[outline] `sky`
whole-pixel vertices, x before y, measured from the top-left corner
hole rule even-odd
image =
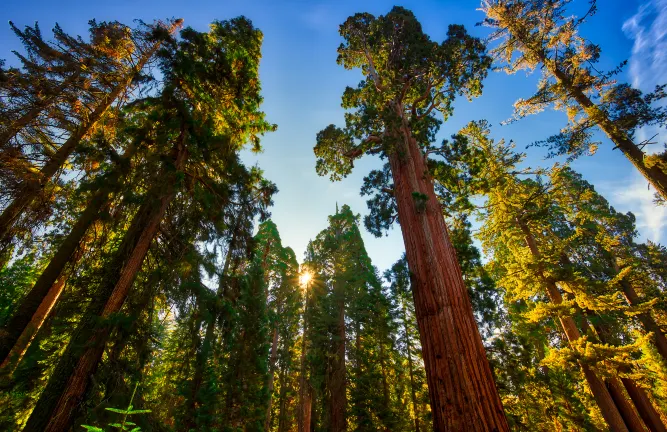
[[[364,197],[358,196],[363,177],[371,170],[381,166],[380,160],[368,156],[355,163],[354,173],[341,182],[333,183],[315,173],[315,159],[312,150],[317,132],[332,123],[342,126],[344,110],[339,106],[345,86],[355,86],[361,78],[360,70],[347,71],[336,64],[336,50],[341,42],[337,27],[349,16],[357,12],[367,12],[377,15],[385,14],[396,4],[412,10],[429,36],[436,41],[444,40],[448,24],[464,24],[471,34],[484,38],[490,30],[474,25],[484,18],[478,9],[481,0],[456,0],[387,2],[383,1],[305,1],[205,0],[201,1],[143,0],[74,1],[70,0],[4,0],[0,9],[0,57],[12,64],[15,60],[10,51],[21,47],[6,22],[11,20],[19,27],[38,21],[45,35],[57,21],[67,33],[87,36],[87,20],[116,20],[130,25],[135,18],[149,22],[156,19],[183,18],[185,25],[204,32],[210,22],[245,15],[264,33],[263,55],[260,71],[267,120],[278,125],[278,130],[262,139],[264,151],[260,155],[243,154],[248,164],[258,163],[267,177],[279,187],[272,213],[284,245],[292,247],[301,260],[309,240],[327,226],[327,216],[335,212],[336,205],[348,204],[354,212],[364,215],[368,212]],[[582,34],[602,48],[601,69],[612,69],[625,59],[629,63],[618,79],[646,91],[667,80],[667,0],[599,0],[599,12],[582,27]],[[511,116],[515,99],[532,95],[539,76],[522,72],[509,76],[501,72],[491,72],[485,82],[484,94],[471,102],[462,99],[456,102],[454,115],[441,128],[438,141],[455,133],[471,120],[487,119],[491,124],[494,138],[513,139],[521,152],[529,144],[557,132],[566,123],[563,113],[548,111],[505,126],[499,124]],[[652,204],[653,193],[632,166],[608,140],[600,136],[602,144],[595,156],[578,159],[573,166],[606,197],[617,210],[635,213],[641,238],[664,243],[667,239],[667,209]],[[367,250],[374,264],[382,271],[399,259],[405,249],[397,226],[385,236],[377,239],[362,229]],[[551,166],[555,161],[544,159],[544,150],[533,147],[526,150],[528,166]],[[587,0],[573,0],[573,13],[586,7]],[[651,138],[656,131],[639,132],[639,139]],[[659,136],[660,143],[667,141],[664,131]],[[652,146],[654,151],[660,150],[661,144]]]

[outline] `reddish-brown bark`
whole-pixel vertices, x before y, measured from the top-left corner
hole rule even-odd
[[[267,405],[267,409],[265,423],[265,430],[270,430],[271,417],[273,394],[274,385],[275,377],[275,367],[277,359],[277,352],[279,336],[277,327],[274,327],[273,332],[271,351],[269,362],[269,373],[268,384],[269,400]]]
[[[102,280],[98,295],[91,303],[60,360],[24,429],[25,432],[57,432],[69,429],[75,413],[88,387],[90,380],[100,361],[110,332],[108,325],[99,325],[91,331],[88,327],[114,314],[119,312],[137,275],[168,206],[175,196],[176,178],[170,175],[166,192],[160,184],[149,191],[146,199],[125,234],[122,242]],[[176,171],[180,171],[184,165],[188,154],[184,146],[184,125],[175,147],[173,160]]]
[[[624,421],[630,432],[647,432],[642,421],[633,407],[633,406],[628,400],[623,391],[623,385],[616,377],[612,377],[605,380],[608,390]]]
[[[25,351],[47,317],[50,311],[59,299],[64,283],[63,272],[68,264],[77,262],[82,252],[81,244],[90,227],[98,220],[103,209],[109,203],[109,196],[117,190],[123,171],[122,167],[116,167],[113,173],[105,180],[105,184],[98,191],[94,193],[85,210],[81,214],[67,236],[62,242],[47,266],[7,323],[0,332],[0,358],[4,362],[0,369],[4,369],[5,364],[17,365]],[[133,157],[136,147],[131,145],[122,156],[123,161],[128,161]]]
[[[419,326],[435,431],[509,431],[508,426],[474,317],[470,301],[437,197],[422,154],[405,121],[399,127],[387,133],[396,141],[396,148],[388,155],[394,184],[394,193],[411,276],[417,322]],[[395,106],[399,118],[403,118],[404,107]]]
[[[312,390],[307,375],[307,368],[306,359],[308,346],[307,341],[309,327],[308,322],[309,298],[309,286],[306,287],[303,330],[300,363],[299,392],[299,397],[297,419],[297,428],[298,432],[308,432],[310,429],[312,408],[311,410],[312,394]]]
[[[631,378],[620,378],[625,388],[633,402],[638,412],[645,424],[651,432],[667,432],[667,429],[662,421],[660,415],[656,410],[652,402],[644,389],[636,385],[636,384]]]

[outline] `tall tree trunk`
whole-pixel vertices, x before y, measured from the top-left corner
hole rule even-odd
[[[653,333],[653,342],[658,352],[662,357],[665,363],[667,364],[667,338],[664,333],[655,321],[649,312],[645,312],[638,315],[637,317],[645,331],[648,333]],[[620,281],[621,287],[628,304],[635,307],[643,302],[632,285],[625,278]],[[612,256],[611,261],[615,272],[617,275],[620,271],[616,258]]]
[[[389,158],[394,185],[394,193],[411,276],[416,316],[419,327],[435,431],[494,431],[503,432],[509,429],[473,313],[470,301],[431,178],[428,173],[424,157],[410,131],[402,106],[395,106],[396,112],[402,122],[400,127],[386,131],[397,143]]]
[[[623,391],[623,385],[616,377],[606,378],[605,382],[608,390],[624,421],[630,432],[647,432],[642,421],[634,409],[632,404],[628,400]]]
[[[308,283],[306,287],[305,299],[302,342],[300,361],[299,394],[298,412],[297,421],[297,428],[298,432],[307,432],[310,430],[311,416],[311,402],[312,394],[309,381],[306,376],[307,370],[306,358],[307,352],[307,341],[309,328],[308,317],[310,293]]]
[[[334,295],[336,299],[337,313],[337,317],[332,344],[332,362],[330,383],[329,414],[329,431],[334,432],[343,432],[347,429],[346,412],[346,373],[345,356],[346,342],[345,315],[345,285],[338,275],[336,278],[334,290]]]
[[[237,223],[231,238],[216,293],[216,302],[212,305],[205,305],[202,307],[210,310],[206,317],[206,332],[200,348],[197,353],[195,360],[194,376],[192,382],[189,406],[186,412],[184,422],[190,429],[197,429],[196,419],[198,408],[200,404],[200,392],[203,381],[204,373],[210,354],[215,335],[215,327],[219,317],[217,302],[223,298],[227,291],[230,268],[232,261],[232,256],[236,246],[238,223]]]
[[[541,60],[544,65],[582,108],[589,118],[594,120],[598,126],[611,140],[663,198],[667,200],[667,172],[663,171],[659,165],[648,167],[645,162],[645,154],[630,138],[627,133],[620,128],[610,119],[609,115],[598,107],[584,92],[580,87],[574,84],[572,80],[559,66],[556,60],[549,59],[542,50],[528,49]],[[522,35],[526,33],[510,27],[513,35],[526,42]],[[529,41],[525,46],[529,47],[532,45]]]
[[[142,56],[137,63],[127,75],[109,94],[105,95],[96,107],[63,144],[42,168],[36,176],[26,181],[15,198],[4,210],[0,216],[0,241],[9,241],[11,237],[11,229],[20,216],[33,202],[65,163],[81,140],[91,131],[111,106],[130,86],[132,82],[158,50],[162,42],[158,41]],[[182,25],[182,20],[175,20],[170,27],[168,32],[172,33]]]
[[[625,423],[608,390],[602,381],[592,369],[587,365],[580,363],[580,366],[592,392],[595,400],[599,407],[612,432],[628,432],[628,428]],[[556,285],[554,280],[545,276],[541,256],[535,240],[528,226],[521,217],[516,217],[517,226],[519,227],[524,235],[526,243],[532,255],[538,264],[538,273],[545,285],[549,300],[554,304],[558,305],[562,303],[562,296]],[[581,335],[572,317],[563,315],[559,319],[559,320],[569,342],[573,342],[579,339]]]
[[[414,370],[411,351],[411,346],[407,316],[406,306],[403,299],[402,306],[404,330],[406,338],[405,342],[406,344],[406,351],[408,363],[410,383],[411,398],[413,406],[414,416],[415,432],[420,432],[420,420],[419,422],[420,413],[419,406],[417,402],[414,375]]]
[[[111,330],[108,325],[99,324],[100,318],[104,320],[119,312],[137,275],[168,206],[175,196],[177,179],[176,174],[182,170],[187,157],[187,152],[184,146],[185,126],[182,123],[180,136],[175,146],[173,162],[175,170],[165,180],[166,192],[162,184],[153,187],[133,220],[111,262],[105,271],[96,295],[87,309],[30,417],[23,432],[61,432],[69,429],[75,413],[89,385],[90,379],[100,361]]]
[[[61,295],[65,280],[63,274],[65,267],[71,262],[77,262],[81,254],[76,254],[88,230],[99,218],[102,210],[109,202],[110,195],[119,189],[121,176],[125,173],[124,167],[134,155],[136,147],[132,144],[122,156],[121,166],[115,167],[113,173],[104,181],[104,185],[94,194],[83,213],[79,217],[68,235],[63,241],[45,269],[21,303],[6,325],[0,331],[0,375],[10,374],[18,364],[27,349]]]
[[[272,342],[271,353],[269,363],[269,368],[268,389],[269,397],[266,414],[265,425],[264,427],[265,431],[269,431],[271,420],[271,413],[273,396],[275,368],[276,363],[277,359],[277,352],[279,335],[278,334],[278,329],[276,325],[274,325]]]
[[[628,426],[631,431],[644,431],[644,424],[652,432],[667,432],[665,426],[656,410],[645,391],[640,387],[630,378],[621,378],[619,383],[618,379],[612,378],[614,381],[608,385],[611,394]],[[610,344],[609,338],[610,330],[606,324],[599,324],[593,325],[588,323],[587,313],[584,313],[584,324],[590,327],[595,334],[599,341],[605,344]],[[642,420],[632,418],[638,416],[633,412],[629,414],[628,409],[624,404],[629,405],[621,388],[623,386],[625,388]],[[624,372],[624,370],[619,370],[619,372]]]
[[[52,94],[47,97],[41,99],[34,104],[30,109],[17,119],[12,122],[8,125],[7,129],[0,133],[0,149],[4,146],[25,127],[33,121],[46,109],[53,104],[56,99],[80,77],[80,73],[76,72],[65,78]]]
[[[656,410],[653,404],[644,389],[636,385],[636,383],[631,378],[621,378],[621,381],[633,402],[645,424],[651,432],[667,432],[667,429],[664,424],[659,413]]]
[[[287,375],[286,366],[284,362],[283,362],[280,369],[279,379],[280,385],[279,405],[278,424],[278,432],[287,432],[289,426],[287,420],[288,411],[287,402],[287,394],[288,386],[286,385]]]

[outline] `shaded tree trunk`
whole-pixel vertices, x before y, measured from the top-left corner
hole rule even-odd
[[[648,333],[653,333],[653,340],[655,347],[666,363],[667,363],[667,339],[665,335],[648,311],[637,315],[637,317],[645,331]],[[630,282],[623,278],[620,282],[621,287],[627,302],[632,306],[636,306],[642,303],[641,299]],[[611,260],[616,275],[621,271],[614,256]]]
[[[281,369],[280,367],[279,381],[281,384],[280,388],[279,403],[278,428],[278,432],[286,432],[290,428],[287,417],[288,415],[287,398],[287,394],[288,388],[286,384],[287,374],[286,367],[283,362]]]
[[[388,155],[394,184],[394,193],[411,277],[417,322],[419,327],[435,430],[497,431],[503,432],[509,429],[473,313],[470,301],[437,197],[422,154],[411,134],[402,106],[395,106],[396,113],[403,123],[387,132],[395,141],[396,148]]]
[[[108,205],[111,194],[116,192],[120,186],[120,178],[125,173],[122,166],[116,168],[112,174],[104,180],[104,185],[94,194],[83,213],[79,217],[68,235],[63,241],[45,269],[10,319],[0,332],[0,358],[2,362],[0,369],[0,376],[10,372],[17,366],[32,340],[41,327],[61,295],[65,280],[62,275],[65,268],[70,262],[77,262],[80,257],[76,254],[88,230],[99,218],[103,209]],[[125,165],[133,156],[136,148],[132,145],[126,151],[122,157],[121,164]]]
[[[417,402],[415,385],[414,374],[414,368],[412,358],[408,324],[406,307],[403,302],[402,306],[404,330],[406,337],[405,344],[406,342],[406,351],[408,364],[410,383],[411,400],[413,405],[414,417],[415,432],[420,432],[420,420],[419,422],[420,413],[419,406]]]
[[[200,399],[199,395],[203,381],[204,373],[213,343],[215,335],[215,326],[218,319],[218,313],[217,304],[205,306],[209,310],[206,321],[206,332],[200,348],[196,355],[194,373],[191,389],[189,405],[185,416],[184,423],[191,429],[197,429],[196,419],[198,407],[200,403]],[[216,293],[216,300],[222,299],[226,293],[227,283],[227,279],[232,258],[232,252],[235,247],[237,234],[235,229],[229,244],[229,249],[225,258],[225,261]]]
[[[347,429],[346,414],[346,377],[345,354],[346,342],[345,315],[345,287],[344,282],[338,278],[335,282],[334,293],[336,300],[337,319],[334,329],[334,333],[332,343],[332,352],[330,385],[329,389],[330,393],[329,402],[329,431],[334,432],[343,432]]]
[[[307,285],[305,296],[304,318],[302,342],[302,347],[300,359],[299,396],[297,423],[297,428],[298,432],[307,432],[310,430],[311,418],[311,405],[312,393],[309,381],[306,376],[307,368],[306,360],[307,350],[307,338],[309,327],[308,320],[309,302],[309,288]]]
[[[271,421],[271,413],[273,396],[275,368],[276,363],[277,359],[278,337],[278,330],[277,326],[274,326],[273,332],[271,352],[269,363],[269,374],[268,389],[269,397],[264,428],[267,432],[269,430]]]
[[[636,385],[636,383],[631,378],[621,378],[621,381],[633,402],[639,414],[648,428],[652,432],[667,432],[667,429],[662,421],[660,415],[656,410],[653,404],[644,389]]]
[[[630,432],[647,432],[642,421],[633,407],[626,397],[624,392],[622,383],[616,377],[612,377],[605,380],[607,388],[622,417]]]
[[[587,365],[580,363],[580,367],[593,394],[593,396],[610,428],[611,432],[628,432],[628,428],[623,419],[607,388],[594,371]],[[562,296],[556,285],[554,280],[545,276],[540,253],[534,238],[527,224],[520,217],[516,217],[516,221],[517,225],[521,230],[525,237],[525,241],[532,255],[538,264],[538,273],[545,285],[547,296],[552,303],[558,305],[562,303]],[[572,317],[563,315],[558,318],[569,342],[573,342],[579,339],[581,335]]]
[[[185,125],[181,124],[181,133],[174,150],[173,163],[176,170],[164,180],[168,190],[162,192],[162,185],[154,186],[149,192],[144,202],[133,220],[112,260],[102,277],[98,291],[88,307],[30,417],[23,432],[61,432],[69,429],[75,413],[81,402],[102,355],[111,330],[110,326],[100,322],[119,312],[137,275],[168,206],[175,196],[177,179],[175,174],[182,170],[188,154],[184,146]]]

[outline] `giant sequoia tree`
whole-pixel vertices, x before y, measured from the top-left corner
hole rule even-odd
[[[345,89],[343,107],[349,109],[344,130],[331,125],[317,134],[317,172],[336,180],[351,173],[354,160],[365,154],[377,154],[388,158],[394,186],[393,194],[406,248],[428,380],[435,428],[439,430],[507,430],[507,425],[461,274],[427,167],[423,150],[441,123],[433,114],[438,111],[446,119],[452,112],[452,104],[457,95],[472,97],[479,95],[490,62],[480,41],[468,35],[462,26],[450,25],[445,41],[438,43],[430,40],[410,11],[396,6],[388,15],[376,17],[366,13],[353,15],[339,29],[344,42],[339,49],[338,63],[348,69],[360,68],[364,76],[358,87]]]

